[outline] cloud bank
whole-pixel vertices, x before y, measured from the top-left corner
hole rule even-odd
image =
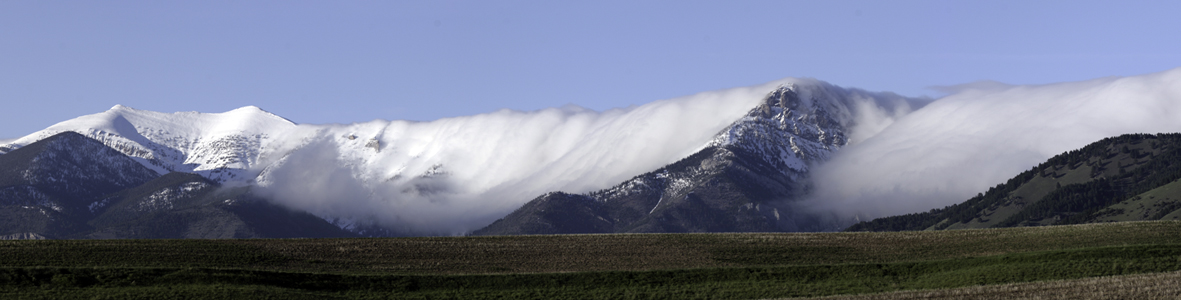
[[[503,110],[492,113],[422,122],[375,120],[367,123],[327,125],[303,125],[274,140],[290,142],[265,152],[257,165],[266,167],[257,180],[260,192],[286,205],[332,219],[344,225],[375,221],[380,225],[405,234],[461,234],[492,222],[543,193],[554,191],[579,193],[609,187],[639,174],[655,169],[700,150],[714,135],[757,105],[767,93],[779,86],[802,79],[787,79],[756,86],[703,93],[639,106],[598,112],[574,106],[527,112]]]
[[[1033,86],[1009,86],[995,83],[962,85],[947,90],[955,93],[935,101],[887,126],[879,133],[841,151],[829,162],[814,170],[813,177],[817,193],[802,205],[815,212],[834,212],[845,218],[857,217],[862,219],[923,211],[961,202],[1034,166],[1053,156],[1111,136],[1130,133],[1181,132],[1181,68],[1169,71],[1133,77],[1105,78],[1087,81]]]

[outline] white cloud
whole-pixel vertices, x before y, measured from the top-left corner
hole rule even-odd
[[[1124,78],[1113,77],[1087,81],[1033,86],[1009,86],[998,84],[971,84],[952,89],[957,93],[940,99],[894,122],[875,135],[845,149],[812,174],[818,192],[805,205],[816,211],[833,211],[842,216],[879,217],[927,210],[961,202],[1057,154],[1081,147],[1106,137],[1129,133],[1181,132],[1181,68],[1165,72]]]

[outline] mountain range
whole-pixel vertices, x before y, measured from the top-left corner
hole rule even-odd
[[[115,221],[149,224],[163,220],[128,207],[155,207],[170,211],[187,208],[187,219],[213,218],[213,207],[227,203],[271,203],[277,208],[309,213],[349,234],[371,236],[484,233],[523,234],[543,231],[505,231],[503,220],[488,229],[476,230],[514,211],[533,206],[529,194],[550,197],[581,189],[598,203],[608,203],[614,215],[594,214],[594,218],[611,219],[611,228],[586,232],[747,231],[818,229],[816,223],[797,224],[787,203],[805,194],[808,168],[848,144],[859,116],[869,114],[903,114],[922,105],[924,100],[838,87],[812,79],[791,79],[759,87],[708,93],[626,109],[596,112],[570,107],[532,112],[504,111],[486,115],[426,122],[384,121],[342,125],[301,125],[252,106],[217,114],[189,112],[165,113],[138,110],[118,105],[104,112],[68,120],[0,146],[1,156],[15,159],[62,134],[111,149],[85,161],[100,160],[135,162],[138,181],[79,194],[68,209],[90,211],[66,217],[80,229],[47,231],[13,228],[6,233],[32,232],[52,237],[140,237],[145,236]],[[125,196],[145,197],[158,194],[185,198],[172,206],[114,204]],[[179,229],[149,237],[227,236],[233,230],[213,226],[205,230]],[[190,216],[195,204],[210,216]],[[3,185],[15,190],[28,184],[19,182]],[[707,215],[717,220],[710,224],[696,220]],[[17,164],[0,168],[22,170]],[[40,206],[53,211],[53,203]]]
[[[1171,184],[1167,158],[1178,142],[1170,135],[1121,136],[1082,147],[1103,137],[1136,132],[1178,132],[1181,127],[1169,113],[1181,100],[1181,70],[1155,74],[1040,86],[962,86],[957,93],[935,100],[843,88],[813,79],[786,79],[758,86],[712,92],[600,112],[572,106],[528,112],[504,110],[487,114],[422,122],[376,120],[351,124],[298,124],[251,105],[223,113],[159,113],[117,105],[107,111],[68,120],[0,145],[0,235],[16,238],[199,238],[542,234],[569,233],[902,230],[1038,225],[1170,217],[1172,206],[1156,189]],[[1072,153],[1069,160],[1053,155],[1077,147]],[[991,189],[986,187],[1018,173],[1017,177]]]

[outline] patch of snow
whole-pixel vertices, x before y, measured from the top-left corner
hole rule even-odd
[[[88,205],[89,211],[93,213],[109,204],[110,198],[106,198],[98,201],[96,201]]]
[[[664,197],[661,197],[658,201],[649,212],[649,214],[652,214],[660,205],[663,201]]]
[[[165,210],[175,208],[175,201],[194,196],[199,192],[212,186],[202,182],[188,182],[176,187],[165,188],[157,191],[139,200],[133,210],[142,212],[147,211]]]

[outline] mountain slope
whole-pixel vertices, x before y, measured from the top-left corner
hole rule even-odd
[[[247,188],[224,189],[216,182],[196,174],[174,172],[160,176],[133,159],[95,140],[67,130],[0,156],[0,235],[11,235],[15,237],[70,238],[251,238],[274,237],[344,237],[352,235],[310,214],[282,207],[250,195]]]
[[[710,147],[682,160],[660,169],[636,177],[613,188],[579,195],[556,192],[544,195],[527,203],[518,210],[480,230],[474,231],[473,235],[504,235],[529,234],[640,232],[724,232],[747,231],[781,231],[780,219],[789,213],[777,202],[788,199],[802,187],[784,177],[768,177],[759,172],[774,171],[769,164],[760,164],[748,154],[736,154],[731,149]]]
[[[1181,134],[1130,134],[1101,140],[1079,149],[1058,155],[1039,165],[962,203],[926,212],[877,219],[852,225],[847,231],[881,231],[1031,226],[1119,221],[1170,219],[1181,219]]]
[[[142,184],[156,177],[155,173],[120,153],[98,142],[73,132],[62,132],[0,156],[0,221],[0,234],[33,233],[53,237],[67,236],[86,231],[89,227],[84,223],[92,215],[88,207],[104,195]]]
[[[94,209],[101,212],[89,224],[97,229],[86,236],[89,238],[286,238],[347,237],[354,236],[308,213],[292,211],[251,195],[248,188],[223,188],[217,183],[196,174],[182,173],[169,173],[145,184],[113,194],[101,201]]]
[[[849,92],[827,85],[785,85],[767,94],[762,103],[720,132],[701,150],[677,162],[638,176],[611,188],[578,195],[551,192],[527,203],[519,209],[473,234],[486,235],[612,232],[703,232],[816,230],[824,227],[810,216],[797,214],[789,204],[807,192],[806,180],[810,165],[822,162],[849,142],[848,129],[855,125],[856,101]]]

